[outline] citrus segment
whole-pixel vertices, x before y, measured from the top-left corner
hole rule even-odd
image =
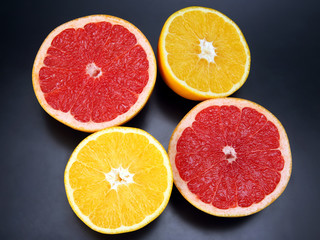
[[[187,114],[174,131],[169,144],[169,155],[173,170],[175,184],[185,198],[198,208],[213,215],[224,216],[243,216],[252,214],[264,208],[274,201],[284,190],[289,180],[291,172],[291,154],[288,139],[284,129],[280,123],[269,111],[254,103],[242,99],[228,98],[208,100],[199,104]]]
[[[250,65],[250,53],[246,41],[237,25],[227,17],[215,10],[201,7],[189,7],[178,11],[170,16],[164,25],[160,35],[158,47],[159,68],[163,78],[169,86],[178,94],[186,98],[194,100],[199,100],[230,95],[242,86],[248,76]]]
[[[173,180],[168,155],[159,142],[154,139],[151,135],[142,130],[124,127],[113,127],[92,134],[80,143],[73,153],[66,167],[65,174],[65,186],[68,199],[71,206],[74,211],[82,221],[94,230],[104,233],[117,233],[133,231],[141,228],[160,215],[168,203],[171,193]]]
[[[34,62],[33,75],[33,84],[36,95],[42,107],[55,118],[73,128],[91,132],[107,127],[121,124],[130,119],[143,107],[149,97],[154,86],[156,75],[156,65],[153,50],[144,35],[134,26],[130,23],[115,17],[104,15],[95,15],[74,20],[60,26],[50,33],[42,45]]]

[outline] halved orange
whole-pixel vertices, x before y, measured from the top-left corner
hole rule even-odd
[[[44,41],[35,59],[32,74],[33,85],[36,96],[40,104],[46,112],[59,121],[75,129],[89,132],[93,132],[104,128],[123,124],[137,114],[147,102],[154,87],[156,78],[156,63],[154,53],[146,37],[132,24],[122,19],[106,15],[94,15],[76,19],[61,25],[52,31]]]
[[[159,216],[165,208],[169,200],[173,183],[172,173],[168,155],[162,146],[156,139],[146,132],[140,129],[124,127],[112,127],[97,132],[89,136],[80,143],[72,154],[65,170],[65,187],[67,196],[72,209],[81,220],[92,229],[102,233],[112,234],[133,231],[141,228],[149,223]]]
[[[291,153],[288,138],[284,128],[276,117],[260,105],[246,100],[234,98],[219,98],[204,101],[197,105],[183,118],[174,131],[169,144],[169,155],[173,171],[174,183],[181,193],[192,205],[205,212],[213,215],[227,217],[236,217],[249,215],[264,209],[279,197],[287,186],[291,175],[292,163]]]
[[[171,89],[183,97],[193,100],[203,100],[212,98],[229,96],[241,87],[248,77],[250,66],[250,52],[248,46],[244,37],[238,26],[226,16],[215,10],[202,7],[189,7],[180,10],[171,15],[167,20],[164,25],[161,32],[158,45],[158,59],[160,72],[164,80]]]

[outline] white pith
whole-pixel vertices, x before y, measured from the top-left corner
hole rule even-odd
[[[226,155],[226,159],[227,159],[229,163],[231,163],[236,160],[236,153],[234,148],[230,146],[225,146],[223,149],[224,154]]]
[[[206,60],[210,63],[215,63],[214,59],[217,55],[215,49],[217,49],[213,46],[213,42],[209,42],[204,39],[199,39],[200,42],[199,46],[200,44],[201,49],[201,53],[199,54],[198,55],[200,59],[204,59]]]
[[[117,187],[120,185],[125,184],[127,185],[134,182],[133,180],[134,174],[130,173],[128,169],[129,168],[122,168],[122,166],[121,166],[117,168],[112,168],[109,172],[105,174],[106,180],[110,183],[111,187],[111,189],[117,190]]]
[[[86,73],[91,77],[97,78],[101,76],[102,74],[101,68],[98,67],[98,65],[97,67],[95,63],[91,63],[87,65],[86,69]]]

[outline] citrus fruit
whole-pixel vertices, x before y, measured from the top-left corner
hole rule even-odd
[[[161,32],[158,44],[158,59],[160,72],[164,80],[170,88],[178,94],[185,98],[193,100],[202,100],[219,97],[224,97],[230,95],[241,87],[246,80],[249,73],[250,65],[250,53],[245,39],[242,33],[236,24],[226,16],[215,10],[202,7],[189,7],[180,10],[171,15],[167,20],[164,25]]]
[[[154,87],[156,76],[156,63],[154,53],[146,37],[132,24],[122,19],[106,15],[93,15],[70,21],[56,28],[50,33],[41,46],[35,59],[32,73],[33,87],[37,98],[40,104],[46,112],[59,121],[75,129],[89,132],[93,132],[107,127],[119,125],[129,120],[137,114],[146,103]]]
[[[160,215],[166,206],[169,200],[173,183],[171,167],[167,153],[159,142],[148,133],[140,129],[124,127],[111,127],[92,134],[82,141],[76,148],[72,154],[65,170],[65,187],[68,200],[73,210],[80,219],[87,225],[98,232],[112,234],[133,231],[138,229],[146,225]]]
[[[257,212],[265,208],[281,195],[288,183],[291,173],[292,162],[289,142],[285,130],[279,121],[269,111],[255,103],[245,100],[234,98],[219,98],[204,101],[197,105],[183,118],[174,131],[169,144],[169,156],[173,171],[174,183],[184,197],[197,208],[212,215],[228,217],[246,216]]]

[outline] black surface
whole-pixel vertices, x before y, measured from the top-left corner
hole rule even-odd
[[[193,1],[163,0],[159,1],[145,0],[86,1],[82,0],[68,0],[42,1],[30,0],[28,1],[8,1],[0,10],[2,21],[0,47],[1,88],[0,101],[1,116],[0,205],[0,239],[181,239],[291,239],[320,239],[319,220],[320,179],[319,138],[320,109],[318,100],[319,78],[319,39],[320,1],[239,0]],[[146,35],[155,51],[161,29],[166,19],[175,11],[191,5],[197,5],[209,7],[219,10],[235,21],[241,29],[248,43],[252,56],[252,64],[248,81],[233,96],[251,100],[260,104],[274,113],[283,124],[289,137],[293,158],[293,170],[291,179],[287,188],[280,198],[266,209],[250,217],[232,219],[218,218],[204,213],[191,206],[174,187],[168,206],[160,217],[144,228],[135,232],[113,236],[96,233],[83,224],[75,215],[67,202],[63,180],[64,170],[69,157],[76,145],[89,134],[73,130],[63,125],[46,114],[39,105],[33,92],[31,74],[33,62],[39,47],[49,32],[59,25],[75,18],[98,13],[113,15],[128,20],[137,26]],[[170,136],[176,125],[180,120],[197,102],[186,100],[173,93],[158,75],[154,92],[144,109],[131,121],[125,125],[144,129],[155,137],[167,148]]]

